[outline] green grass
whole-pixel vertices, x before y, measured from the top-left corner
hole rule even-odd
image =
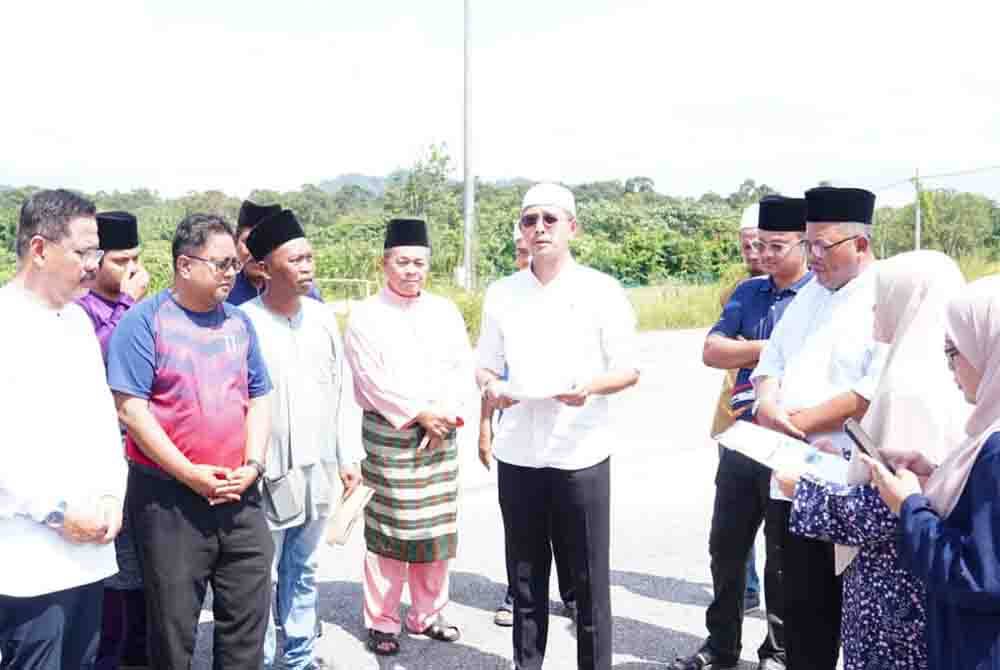
[[[707,327],[717,321],[720,311],[719,297],[723,288],[721,283],[697,285],[680,283],[675,283],[667,285],[629,289],[627,292],[636,312],[639,331],[664,330]]]

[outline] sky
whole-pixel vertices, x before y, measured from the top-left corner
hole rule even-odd
[[[994,41],[1000,2],[963,1],[922,3],[874,0],[673,3],[660,0],[470,0],[470,166],[485,179],[519,177],[572,183],[647,175],[660,192],[678,196],[733,192],[746,177],[793,195],[823,180],[877,189],[882,205],[912,199],[912,186],[901,182],[919,170],[926,175],[1000,165],[1000,77]],[[254,188],[288,190],[346,173],[381,175],[413,164],[432,143],[446,143],[459,177],[463,169],[463,1],[453,0],[339,2],[314,0],[96,0],[89,2],[35,0],[5,5],[0,32],[0,61],[5,64],[0,102],[0,185],[66,186],[91,191],[147,187],[169,196],[213,188],[244,197]],[[978,192],[1000,199],[1000,169],[927,184]]]

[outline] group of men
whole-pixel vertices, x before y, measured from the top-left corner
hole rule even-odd
[[[755,422],[770,429],[810,441],[830,439],[835,447],[850,449],[842,427],[846,419],[863,417],[884,363],[884,350],[873,337],[874,278],[871,236],[875,195],[860,189],[821,187],[807,191],[804,198],[766,197],[758,205],[756,227],[744,226],[740,233],[748,264],[759,262],[763,275],[742,282],[725,303],[721,316],[704,341],[703,361],[707,366],[736,371],[723,418]],[[747,558],[753,551],[754,537],[763,522],[766,542],[765,591],[767,633],[758,650],[761,670],[834,670],[840,650],[841,582],[835,572],[833,545],[791,534],[787,529],[792,504],[779,490],[769,469],[736,451],[721,447],[709,544],[714,597],[706,613],[707,640],[692,654],[675,660],[672,670],[719,670],[737,667],[741,650]],[[713,435],[725,428],[725,420],[713,424]]]
[[[485,299],[482,334],[475,353],[456,305],[425,290],[432,243],[424,220],[392,219],[385,234],[382,291],[354,307],[344,336],[315,291],[313,250],[292,211],[243,202],[236,231],[220,215],[190,214],[178,224],[172,244],[173,280],[169,287],[148,297],[135,216],[124,212],[97,213],[93,203],[67,190],[39,191],[24,201],[17,226],[17,274],[0,292],[0,304],[13,319],[0,344],[9,383],[0,392],[15,447],[0,451],[0,668],[188,668],[200,613],[211,585],[215,668],[271,667],[279,656],[277,626],[283,630],[283,666],[302,669],[316,665],[316,571],[323,528],[340,495],[349,496],[363,481],[374,493],[364,512],[364,618],[370,650],[383,656],[399,652],[401,589],[408,583],[413,602],[404,621],[410,633],[454,643],[461,631],[442,616],[448,601],[449,562],[457,553],[458,484],[456,431],[481,408],[504,412],[484,463],[497,458],[510,587],[515,665],[540,669],[546,646],[549,570],[555,545],[575,602],[580,667],[610,668],[612,635],[609,580],[610,506],[608,396],[636,383],[635,317],[624,292],[614,279],[575,263],[568,245],[579,229],[572,192],[553,184],[539,184],[526,193],[516,229],[528,246],[532,264],[491,286]],[[539,348],[539,331],[556,346]]]

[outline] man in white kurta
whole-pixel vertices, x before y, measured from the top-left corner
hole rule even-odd
[[[368,647],[379,656],[398,653],[400,628],[399,605],[403,584],[408,582],[413,604],[405,621],[409,631],[451,643],[459,638],[458,628],[448,623],[441,614],[448,601],[448,564],[456,554],[458,478],[456,430],[467,421],[474,423],[476,408],[466,403],[475,397],[473,357],[463,318],[452,302],[423,290],[429,267],[429,239],[424,221],[417,219],[393,219],[388,226],[383,263],[386,288],[353,308],[345,335],[345,351],[354,375],[356,399],[364,411],[362,440],[367,457],[361,466],[365,484],[376,491],[365,512],[365,538],[368,550],[365,561],[364,620],[369,632]]]
[[[295,670],[314,666],[318,595],[316,581],[323,528],[337,501],[338,478],[347,493],[360,481],[360,412],[354,400],[351,376],[343,355],[342,344],[334,311],[319,301],[304,298],[313,286],[314,265],[312,248],[292,212],[283,209],[260,222],[245,241],[267,280],[267,292],[241,306],[253,324],[272,381],[270,438],[266,463],[264,504],[275,547],[272,575],[277,591],[275,616],[269,616],[264,648],[265,668],[273,667],[277,654],[275,618],[282,627],[284,635],[283,666]],[[284,477],[297,503],[295,510],[276,510],[268,493],[270,485]]]
[[[751,378],[758,396],[754,409],[758,424],[811,441],[826,437],[837,447],[849,449],[849,440],[841,427],[848,417],[861,418],[877,385],[886,352],[873,338],[875,263],[869,240],[875,196],[865,190],[820,187],[806,192],[807,214],[806,245],[815,279],[803,288],[785,312],[763,351]],[[785,533],[782,544],[785,594],[787,663],[790,669],[834,670],[839,652],[841,586],[834,572],[833,545]],[[782,496],[772,476],[771,488],[772,502],[784,516],[786,530],[790,503]]]
[[[126,474],[114,404],[105,377],[100,347],[87,314],[71,300],[85,277],[96,271],[100,256],[94,205],[76,194],[61,190],[36,192],[22,206],[17,233],[18,273],[0,292],[0,310],[7,326],[0,332],[0,369],[5,377],[0,385],[0,406],[6,431],[0,455],[0,666],[13,668],[52,669],[88,667],[96,653],[101,616],[102,580],[118,572],[113,541],[121,526]]]

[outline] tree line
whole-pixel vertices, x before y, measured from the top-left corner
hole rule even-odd
[[[658,193],[651,178],[641,177],[573,185],[583,234],[576,240],[574,252],[579,261],[611,274],[629,286],[659,284],[669,280],[710,283],[740,261],[734,236],[743,208],[776,191],[749,178],[727,196],[709,192],[699,198],[678,198]],[[408,169],[396,171],[384,179],[384,189],[373,189],[370,182],[313,185],[309,183],[294,191],[254,190],[248,198],[260,203],[278,202],[294,211],[314,242],[318,278],[377,279],[385,220],[396,215],[417,215],[428,219],[432,240],[432,276],[446,282],[463,260],[462,184],[455,181],[450,157],[444,146],[433,146]],[[156,288],[170,282],[169,242],[177,223],[190,212],[219,213],[235,224],[241,200],[215,189],[168,199],[149,189],[88,193],[100,210],[121,209],[133,212],[139,218],[147,265]],[[982,195],[939,189],[921,192],[923,247],[941,250],[956,258],[975,256],[991,261],[1000,257],[1000,204]],[[512,235],[522,196],[531,183],[524,179],[500,183],[482,183],[477,186],[476,270],[480,285],[514,271]],[[914,204],[898,208],[878,208],[873,240],[879,257],[913,248]],[[36,187],[0,189],[0,279],[13,273],[13,238],[20,204]]]

